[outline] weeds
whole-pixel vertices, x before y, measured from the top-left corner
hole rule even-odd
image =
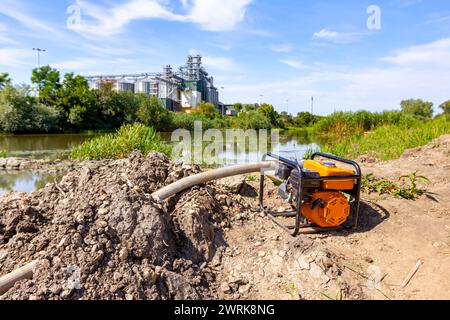
[[[171,146],[164,142],[160,135],[152,128],[141,124],[123,126],[118,132],[97,137],[74,148],[71,152],[71,158],[79,160],[91,160],[114,159],[126,158],[133,150],[139,150],[144,154],[154,151],[163,153],[169,156],[172,150]]]
[[[6,150],[0,150],[0,158],[5,158],[9,155],[8,154]]]
[[[424,145],[444,134],[450,133],[450,117],[440,117],[427,122],[417,123],[412,127],[403,124],[380,127],[367,134],[357,134],[336,142],[329,143],[322,149],[326,152],[334,154],[338,156],[354,158],[363,155],[373,156],[381,160],[390,160],[399,158],[403,152],[408,149]]]
[[[312,147],[308,148],[303,157],[304,160],[311,160],[313,155],[316,153],[321,151],[320,148],[315,148]]]
[[[290,296],[291,300],[298,300],[299,295],[298,293],[298,289],[295,283],[291,283],[288,287],[287,285],[286,291]]]
[[[340,301],[344,299],[342,290],[338,290],[340,291],[334,296],[332,296],[324,292],[320,292],[321,294],[322,295],[327,298],[327,299],[336,301]]]
[[[400,177],[399,181],[400,180],[405,180],[406,179],[410,184],[405,186],[398,185],[386,179],[376,177],[372,174],[363,175],[362,184],[362,192],[369,193],[388,194],[400,198],[410,200],[415,200],[427,192],[426,189],[419,188],[418,184],[429,184],[430,180],[426,177],[417,175],[417,172],[414,172],[407,175]]]

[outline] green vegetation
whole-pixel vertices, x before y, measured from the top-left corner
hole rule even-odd
[[[195,112],[191,114],[175,113],[167,110],[157,98],[144,94],[136,94],[129,92],[118,92],[113,89],[113,83],[104,82],[98,90],[90,89],[87,81],[84,77],[70,73],[61,76],[59,71],[48,66],[32,70],[32,83],[36,85],[38,92],[37,98],[29,88],[13,87],[7,74],[1,74],[0,79],[1,90],[0,111],[1,115],[0,124],[0,132],[13,133],[29,133],[103,131],[114,131],[126,124],[141,123],[152,127],[158,131],[170,131],[179,128],[193,130],[195,121],[202,121],[203,129],[216,128],[270,129],[277,127],[284,127],[283,121],[272,105],[264,104],[256,110],[255,105],[236,104],[236,109],[240,112],[239,117],[232,117],[222,116],[218,110],[210,103],[200,102]]]
[[[380,113],[374,113],[366,111],[358,111],[356,112],[336,112],[319,120],[312,126],[313,132],[317,135],[325,137],[331,140],[337,140],[360,134],[385,125],[400,125],[409,127],[419,123],[418,119],[412,115],[399,111],[387,111]]]
[[[449,100],[445,102],[440,105],[440,108],[443,110],[444,114],[450,114],[450,100]]]
[[[439,105],[444,114],[433,118],[433,103],[417,99],[404,100],[400,103],[401,111],[389,111],[374,113],[366,111],[350,112],[336,112],[323,118],[307,112],[301,112],[294,116],[286,112],[278,113],[272,105],[268,104],[257,105],[238,103],[233,105],[238,114],[234,117],[223,116],[211,103],[200,102],[195,112],[188,114],[171,112],[155,97],[144,94],[134,94],[130,92],[118,92],[113,89],[113,83],[104,82],[97,91],[90,89],[86,78],[71,73],[61,76],[59,71],[48,66],[33,70],[31,80],[37,87],[38,95],[25,86],[12,86],[8,73],[0,73],[0,132],[11,133],[47,133],[92,131],[97,132],[114,132],[120,128],[137,128],[141,126],[129,126],[135,124],[142,124],[160,132],[181,129],[194,130],[195,122],[201,121],[203,130],[214,128],[268,129],[279,128],[304,134],[322,146],[324,151],[345,157],[355,158],[361,155],[371,155],[383,160],[398,158],[406,149],[425,144],[442,135],[450,132],[450,100]],[[98,148],[107,155],[115,157],[114,152],[105,148]],[[83,148],[97,150],[94,144]],[[124,145],[122,152],[126,153],[128,145]],[[103,139],[114,139],[111,135]],[[119,146],[115,146],[115,150],[120,150]]]
[[[0,158],[5,158],[9,155],[8,154],[6,150],[0,150]]]
[[[57,122],[58,115],[54,108],[52,108],[38,102],[36,98],[30,96],[30,88],[25,86],[14,88],[10,86],[7,86],[0,91],[0,127],[4,132],[24,133],[29,132],[33,133],[38,132],[51,132],[55,131]]]
[[[425,185],[430,183],[429,179],[423,176],[418,175],[416,171],[407,175],[401,177],[400,180],[407,180],[408,183],[405,185],[398,185],[386,179],[382,178],[377,178],[372,174],[368,174],[363,176],[362,185],[362,191],[368,193],[389,194],[396,197],[411,200],[417,199],[428,191],[418,186],[420,185],[418,184]]]
[[[9,74],[7,73],[0,73],[0,89],[4,88],[6,85],[10,84],[11,80],[10,81]]]
[[[410,99],[408,100],[403,100],[401,103],[401,107],[403,112],[416,116],[423,119],[431,119],[433,115],[433,103],[429,102],[423,101],[420,99]]]
[[[232,128],[240,128],[245,130],[250,129],[271,129],[272,127],[271,121],[263,114],[257,111],[249,111],[245,113],[240,113],[237,117],[233,119],[232,124]]]
[[[366,135],[358,133],[354,134],[334,143],[327,144],[323,149],[326,152],[345,157],[356,158],[361,155],[367,155],[375,157],[381,160],[389,160],[398,158],[402,153],[408,149],[424,145],[444,134],[450,133],[450,116],[442,116],[426,122],[415,121],[413,125],[405,125],[403,124],[382,126],[372,131]]]
[[[170,155],[172,148],[162,140],[161,136],[152,128],[141,124],[135,124],[133,125],[127,125],[123,127],[115,133],[101,136],[86,142],[76,147],[72,150],[71,157],[78,160],[91,160],[114,159],[126,158],[133,150],[139,150],[144,154],[154,151]]]
[[[214,119],[219,117],[220,115],[219,111],[215,108],[213,104],[204,102],[203,101],[198,104],[196,112],[197,113],[202,115],[209,119]]]

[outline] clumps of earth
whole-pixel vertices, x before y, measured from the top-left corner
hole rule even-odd
[[[213,208],[214,200],[211,189],[188,191],[197,193],[195,199],[186,194],[174,198],[163,206],[156,204],[149,194],[183,177],[199,172],[198,167],[175,164],[161,154],[151,153],[146,157],[135,151],[128,159],[110,162],[107,166],[91,165],[69,173],[59,183],[49,185],[38,192],[30,194],[12,194],[0,200],[0,274],[5,274],[35,259],[39,260],[33,279],[20,282],[0,298],[5,299],[196,299],[213,297],[208,284],[213,281],[211,274],[202,269],[204,263],[214,254],[216,230],[223,216],[217,208]]]
[[[39,260],[32,279],[19,281],[7,292],[0,296],[0,300],[19,299],[41,300],[54,299],[72,300],[95,299],[147,299],[151,300],[184,299],[244,298],[260,297],[249,292],[264,283],[269,284],[284,267],[264,260],[270,256],[254,257],[257,251],[248,244],[240,243],[240,251],[248,251],[245,256],[239,256],[229,244],[233,242],[233,227],[241,228],[244,233],[255,232],[255,236],[267,232],[253,228],[262,226],[260,219],[264,219],[257,210],[257,194],[255,188],[245,182],[245,177],[224,180],[193,188],[175,196],[162,204],[156,203],[150,195],[157,190],[184,177],[200,172],[199,167],[172,162],[163,155],[153,152],[147,156],[135,151],[127,159],[89,163],[74,169],[58,182],[50,184],[39,191],[29,194],[12,193],[0,198],[0,275],[4,275],[34,260]],[[309,249],[316,247],[313,240],[305,239],[300,249],[292,244],[286,263],[287,273],[305,277],[305,282],[317,283],[310,273]],[[253,282],[237,280],[228,270],[227,265],[243,265],[254,274]],[[332,270],[339,259],[327,252],[327,264],[315,272],[316,276],[323,277]],[[243,240],[250,234],[243,235],[237,230],[238,238]],[[299,263],[304,255],[308,262]],[[271,233],[284,231],[276,229]],[[335,271],[333,277],[340,277]]]

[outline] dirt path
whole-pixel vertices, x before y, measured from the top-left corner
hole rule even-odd
[[[303,235],[296,239],[291,238],[268,220],[256,214],[254,219],[234,223],[232,229],[225,232],[225,239],[229,247],[223,256],[219,271],[220,292],[223,298],[259,299],[411,299],[450,299],[450,136],[447,135],[422,148],[407,151],[401,159],[382,163],[363,163],[363,172],[395,180],[404,175],[416,171],[430,179],[432,183],[428,187],[429,194],[415,201],[397,199],[391,196],[363,195],[361,226],[356,233],[340,232],[324,235]],[[407,286],[403,289],[400,285],[420,258],[423,264]],[[256,199],[249,197],[243,201],[257,209]],[[379,279],[381,283],[366,278]]]

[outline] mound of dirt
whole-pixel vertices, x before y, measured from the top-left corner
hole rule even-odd
[[[21,281],[0,298],[5,299],[197,299],[213,297],[213,293],[207,284],[212,281],[212,274],[198,266],[214,256],[216,232],[223,216],[217,208],[212,190],[194,189],[163,207],[151,200],[150,194],[161,187],[188,175],[198,172],[199,168],[174,164],[163,155],[152,153],[145,157],[136,151],[128,159],[111,162],[97,166],[93,164],[71,172],[59,183],[49,185],[40,191],[30,194],[10,194],[0,199],[0,274],[5,274],[35,259],[40,261],[32,280]]]

